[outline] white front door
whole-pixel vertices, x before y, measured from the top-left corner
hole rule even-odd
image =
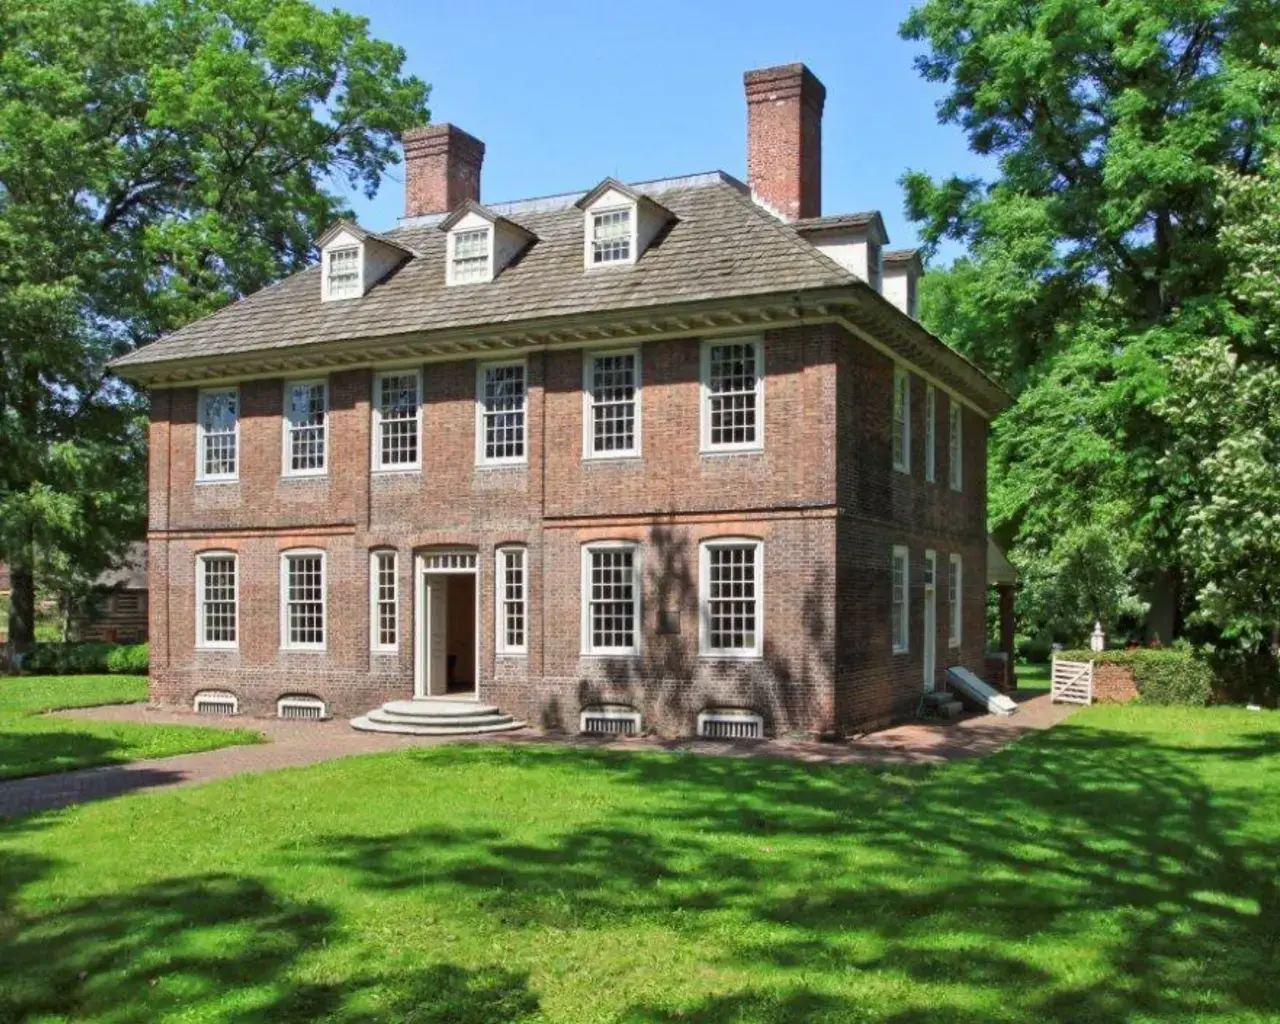
[[[926,550],[925,557],[923,644],[922,642],[923,660],[924,691],[929,694],[935,690],[936,680],[937,599],[936,592],[936,552]]]
[[[425,696],[445,696],[448,691],[448,589],[449,577],[442,574],[427,574],[426,579],[425,631],[426,635],[425,684]]]

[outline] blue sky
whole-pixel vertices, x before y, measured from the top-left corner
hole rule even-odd
[[[494,202],[589,188],[606,175],[634,181],[719,169],[745,179],[745,105],[741,74],[748,69],[803,60],[828,87],[824,119],[823,213],[880,209],[894,247],[915,245],[916,233],[903,214],[899,177],[908,168],[944,173],[983,173],[983,161],[969,152],[958,128],[937,124],[935,108],[942,91],[920,79],[911,62],[919,47],[898,38],[897,28],[913,4],[908,0],[795,0],[791,3],[650,0],[642,4],[496,0],[430,4],[388,0],[342,0],[339,7],[369,17],[372,33],[406,49],[406,69],[430,83],[432,120],[455,124],[486,142],[481,198]],[[375,200],[356,195],[351,200],[360,222],[375,230],[392,226],[402,211],[402,168],[392,168]]]

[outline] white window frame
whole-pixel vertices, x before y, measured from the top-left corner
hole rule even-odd
[[[592,541],[582,545],[581,564],[581,654],[585,657],[632,657],[640,654],[642,646],[643,608],[642,579],[642,549],[637,541]],[[592,553],[609,550],[628,550],[632,552],[632,629],[634,644],[630,647],[595,648],[592,643],[591,602],[590,598],[591,584]]]
[[[203,650],[237,650],[239,646],[240,575],[238,553],[233,550],[204,550],[196,554],[196,608],[195,612],[196,648]],[[233,562],[234,580],[234,621],[236,641],[208,641],[205,632],[205,583],[206,561],[211,559],[229,559]]]
[[[491,282],[493,278],[494,262],[495,232],[491,224],[483,227],[456,228],[447,234],[447,286],[465,286]],[[459,280],[456,271],[456,252],[458,237],[475,233],[486,234],[486,263],[484,276],[475,279]]]
[[[717,537],[702,541],[699,546],[699,572],[698,595],[699,619],[699,656],[706,659],[749,660],[762,658],[764,649],[765,610],[763,581],[764,575],[764,542],[758,538],[746,537]],[[710,554],[714,548],[754,547],[755,633],[755,646],[751,648],[738,648],[716,649],[710,647],[710,599],[709,590],[711,581]]]
[[[891,395],[891,453],[893,469],[899,472],[910,474],[911,468],[911,373],[905,366],[895,364],[893,374],[893,383]],[[900,433],[901,440],[901,452],[898,451],[896,442]]]
[[[376,473],[405,473],[420,472],[423,458],[423,388],[422,373],[420,369],[404,368],[405,369],[381,371],[373,375],[373,388],[371,402],[373,420],[371,462],[372,471]],[[411,376],[415,378],[416,461],[400,463],[383,463],[382,428],[384,416],[381,401],[381,388],[383,379]]]
[[[925,443],[924,472],[926,482],[935,483],[937,466],[936,447],[937,434],[936,427],[937,397],[937,388],[929,383],[926,387],[925,404]]]
[[[282,393],[282,477],[318,477],[327,475],[330,451],[330,411],[331,403],[329,382],[327,378],[290,379],[284,382]],[[292,388],[302,386],[313,386],[322,385],[324,398],[324,412],[322,425],[323,437],[323,463],[319,468],[292,469],[292,435],[294,427],[290,414],[290,393]]]
[[[949,402],[949,444],[948,467],[950,489],[960,493],[963,488],[963,409],[953,395]]]
[[[495,618],[495,653],[501,656],[523,656],[528,654],[530,620],[529,615],[529,562],[527,546],[518,544],[505,544],[495,548],[494,596]],[[506,612],[509,603],[506,598],[507,576],[506,555],[518,552],[521,563],[522,583],[520,604],[523,623],[523,644],[507,644],[506,621]]]
[[[320,652],[326,651],[330,632],[327,599],[328,586],[327,553],[321,548],[294,548],[280,552],[279,585],[278,599],[280,615],[280,648],[287,651]],[[289,562],[292,558],[316,556],[320,558],[321,592],[321,628],[324,639],[319,644],[291,642],[289,634],[289,601],[288,578]]]
[[[641,349],[635,348],[586,351],[584,354],[583,417],[583,459],[604,460],[624,458],[638,458],[641,454],[642,387]],[[617,357],[630,355],[634,360],[634,418],[633,443],[631,448],[596,452],[594,448],[594,413],[596,400],[595,361],[599,358]]]
[[[962,556],[957,553],[951,553],[949,559],[948,593],[949,615],[949,647],[959,647],[961,643],[963,620],[963,567]]]
[[[324,301],[346,301],[362,297],[364,290],[364,263],[362,246],[357,244],[336,246],[325,250],[323,254],[323,261]],[[333,295],[331,277],[333,257],[336,253],[355,252],[355,258],[357,273],[355,294],[338,296]]]
[[[241,415],[241,398],[238,386],[200,389],[197,394],[196,427],[197,438],[196,477],[197,482],[221,483],[238,481],[242,450],[240,433]],[[234,395],[236,412],[234,431],[234,447],[235,471],[228,474],[224,473],[212,474],[206,472],[205,448],[207,437],[204,420],[204,412],[206,400],[211,397],[226,394]]]
[[[369,563],[370,569],[370,648],[373,653],[382,654],[398,653],[399,649],[399,641],[401,633],[401,593],[398,550],[383,547],[371,550]],[[393,595],[390,602],[393,606],[396,626],[396,642],[387,645],[381,641],[380,559],[390,556],[392,563]],[[326,639],[328,634],[326,622]]]
[[[527,359],[479,362],[477,366],[475,408],[476,466],[518,466],[528,464],[530,439],[529,420],[529,369]],[[486,370],[502,368],[509,366],[521,366],[523,370],[523,455],[515,457],[486,458],[485,427],[484,387]]]
[[[764,450],[765,424],[765,349],[763,336],[704,339],[701,345],[700,358],[700,450],[702,454],[746,452],[759,452]],[[710,373],[712,348],[730,345],[753,345],[755,350],[755,406],[756,438],[753,442],[712,444]]]
[[[895,545],[892,550],[890,583],[891,587],[891,609],[898,604],[894,592],[896,587],[895,577],[898,571],[898,563],[901,558],[903,576],[900,629],[891,637],[891,647],[893,655],[910,653],[910,564],[908,547],[901,545]],[[892,613],[890,621],[892,627]]]
[[[600,270],[634,265],[638,255],[638,227],[639,213],[637,205],[633,203],[614,204],[606,206],[596,206],[585,211],[584,222],[584,263],[587,270]],[[629,216],[630,233],[628,258],[598,262],[594,261],[594,238],[596,218],[625,211]]]

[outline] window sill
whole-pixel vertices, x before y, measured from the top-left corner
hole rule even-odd
[[[906,655],[910,653],[909,649],[904,649],[894,648],[891,652],[893,656],[897,656]]]
[[[528,468],[528,459],[512,460],[482,461],[475,462],[475,468],[479,470],[522,470]]]
[[[194,648],[196,652],[227,653],[234,653],[239,651],[238,644],[219,645],[215,644],[197,643]]]
[[[296,482],[319,481],[326,480],[328,476],[327,469],[326,471],[282,473],[280,479],[285,482]]]
[[[396,656],[400,653],[398,647],[382,647],[371,649],[371,654],[375,656]],[[298,648],[288,648],[294,650]]]
[[[764,445],[730,448],[704,448],[700,450],[700,456],[707,458],[720,458],[736,456],[750,456],[764,454]]]
[[[378,467],[371,469],[371,475],[375,477],[387,477],[421,475],[422,470],[420,465],[414,465],[412,466]]]
[[[634,650],[630,651],[601,652],[593,651],[581,651],[579,657],[583,659],[600,660],[638,660],[643,656],[639,650]]]
[[[528,651],[496,651],[494,657],[502,659],[526,660],[528,657]]]
[[[582,460],[584,464],[639,463],[642,459],[642,455],[638,452],[633,453],[613,454],[592,454],[584,455]]]
[[[278,649],[283,653],[302,654],[322,654],[327,653],[327,647],[323,646],[282,646]]]
[[[762,661],[764,656],[762,652],[743,653],[721,652],[701,651],[698,656],[701,661],[714,662],[718,661],[729,662],[753,662]]]
[[[220,477],[198,478],[195,481],[196,486],[212,486],[234,484],[238,484],[240,481],[238,476],[233,477]]]

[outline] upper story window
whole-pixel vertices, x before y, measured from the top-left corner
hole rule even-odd
[[[936,481],[936,437],[937,395],[936,388],[932,385],[927,385],[925,396],[925,462],[924,466],[925,480],[931,483]]]
[[[591,213],[591,261],[593,265],[631,262],[633,257],[633,210],[629,207],[599,211]]]
[[[640,596],[637,571],[637,545],[627,542],[605,542],[584,546],[583,551],[583,652],[589,654],[632,654],[638,650],[640,621]]]
[[[906,473],[910,473],[910,374],[903,368],[895,366],[893,381],[892,414],[892,456],[894,469]]]
[[[416,371],[379,374],[375,376],[374,426],[374,470],[410,470],[420,468],[420,374]]]
[[[755,657],[762,653],[762,610],[763,544],[758,540],[717,539],[701,544],[699,581],[700,599],[700,649],[703,654],[725,657]]]
[[[282,557],[281,572],[281,625],[282,647],[289,649],[304,649],[323,650],[325,646],[326,612],[325,557],[322,551],[285,552]]]
[[[371,578],[371,647],[373,651],[383,653],[396,651],[398,647],[398,560],[396,551],[380,550],[372,553],[370,566]]]
[[[760,339],[704,342],[702,352],[702,451],[759,450],[763,445],[763,347]]]
[[[951,489],[955,491],[962,491],[963,475],[962,409],[953,396],[949,403],[949,481]]]
[[[526,425],[527,411],[526,364],[522,362],[483,364],[478,369],[477,436],[478,462],[482,464],[526,463]]]
[[[359,246],[347,246],[328,250],[324,253],[326,297],[332,300],[358,297],[362,294],[360,250]]]
[[[908,552],[906,546],[894,546],[892,554],[891,612],[891,626],[892,650],[894,654],[907,652],[909,647],[909,598],[908,593],[909,569]]]
[[[499,547],[496,552],[496,621],[497,654],[523,654],[527,652],[527,598],[526,549],[521,546]]]
[[[489,282],[493,277],[491,265],[491,230],[487,228],[455,231],[450,236],[450,284]]]
[[[961,556],[954,553],[950,555],[948,591],[950,618],[949,646],[960,646],[962,630],[962,581],[963,569]]]
[[[196,599],[197,647],[233,649],[238,646],[238,590],[237,557],[233,552],[207,552],[196,556]]]
[[[640,447],[640,372],[638,351],[590,354],[586,355],[584,396],[585,414],[584,454],[587,458],[602,458],[638,455]]]
[[[198,427],[197,479],[204,481],[223,481],[238,479],[239,397],[237,388],[201,390],[198,399]]]
[[[325,474],[327,467],[327,420],[328,390],[326,380],[292,382],[287,384],[285,390],[285,412],[284,474],[288,476]]]

